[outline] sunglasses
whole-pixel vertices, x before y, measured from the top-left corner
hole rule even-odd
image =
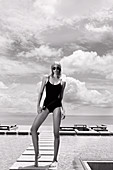
[[[59,67],[53,67],[52,70],[56,70],[61,71],[61,68]]]

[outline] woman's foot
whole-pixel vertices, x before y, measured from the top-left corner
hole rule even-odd
[[[38,167],[38,162],[36,160],[34,167]]]
[[[49,166],[50,167],[57,167],[58,162],[57,161],[53,161]]]
[[[33,166],[38,167],[38,160],[41,156],[41,154],[37,154],[39,155],[35,157],[35,165]]]

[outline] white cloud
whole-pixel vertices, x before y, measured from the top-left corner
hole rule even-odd
[[[4,83],[0,81],[0,89],[7,89],[8,88]]]
[[[42,13],[48,16],[49,15],[50,16],[55,14],[55,6],[57,2],[56,0],[48,1],[50,0],[36,0],[33,5],[35,8],[35,9],[39,10],[39,8],[41,12],[44,12]]]
[[[89,15],[89,16],[93,15],[96,11],[98,11],[104,7],[105,6],[107,6],[107,7],[111,5],[111,4],[108,5],[107,0],[99,0],[101,1],[95,0],[70,0],[71,1],[65,0],[59,0],[58,3],[57,5],[56,3],[56,7],[58,11],[60,14],[61,15],[65,17],[80,16]]]
[[[112,7],[113,5],[113,0],[112,2],[109,6],[108,8],[106,3],[104,7],[105,8],[103,8],[100,10],[96,12],[96,13],[91,16],[92,22],[93,20],[96,21],[105,22],[106,24],[107,21],[111,21],[113,17],[113,11]]]
[[[112,79],[113,81],[113,72],[109,74],[106,76],[106,79]]]
[[[46,58],[48,59],[50,57],[60,57],[62,54],[62,49],[60,49],[56,50],[55,48],[51,48],[47,45],[42,45],[38,48],[36,48],[28,52],[22,52],[17,55],[19,57],[34,58],[34,57],[38,59],[40,59],[40,58],[44,60],[44,58],[48,57]]]
[[[25,113],[30,112],[36,112],[36,101],[37,99],[36,86],[31,84],[32,85],[22,84],[24,85],[18,84],[13,84],[9,86],[8,89],[4,89],[4,91],[0,92],[0,110],[4,109],[4,111],[11,111],[22,112],[24,111]]]
[[[92,24],[86,24],[86,26],[85,26],[88,31],[90,31],[98,33],[112,32],[113,32],[113,28],[110,26],[106,26],[106,25],[98,27],[97,27]]]
[[[8,49],[11,45],[11,44],[13,41],[7,37],[4,36],[4,37],[0,35],[0,50],[4,51]]]
[[[96,52],[87,52],[79,50],[74,52],[73,53],[73,54],[69,56],[62,58],[61,62],[64,69],[64,71],[66,74],[70,74],[70,75],[74,73],[75,71],[79,73],[79,72],[82,73],[86,73],[95,74],[95,73],[97,74],[108,78],[110,76],[107,76],[113,72],[113,59],[112,54],[108,54],[105,56],[98,56]]]
[[[71,77],[67,77],[66,80],[67,83],[64,95],[64,105],[66,105],[67,112],[68,111],[77,107],[81,107],[81,105],[85,105],[103,107],[109,107],[113,106],[113,96],[110,92],[106,90],[102,90],[101,92],[96,90],[89,90],[86,85],[85,82],[81,82]],[[23,112],[24,111],[25,113],[30,112],[36,112],[37,99],[41,83],[42,82],[39,82],[36,87],[36,84],[13,84],[9,86],[0,92],[0,110],[9,111]],[[45,93],[44,92],[43,98],[41,102],[41,106],[45,97]],[[67,106],[71,106],[70,107],[68,110]]]
[[[56,35],[60,35],[58,37],[64,32],[64,36],[61,36],[61,39],[64,39],[64,44],[66,43],[65,41],[70,41],[67,39],[74,40],[71,34],[72,39],[67,36],[66,40],[65,30],[69,29],[68,26],[70,26],[71,30],[76,28],[75,39],[80,41],[80,37],[83,37],[86,41],[90,43],[92,37],[87,30],[94,33],[95,34],[99,32],[104,33],[111,32],[113,26],[109,27],[109,22],[112,18],[112,14],[103,12],[106,19],[108,15],[108,21],[104,22],[102,26],[95,26],[91,23],[96,21],[94,17],[96,15],[95,11],[99,11],[105,7],[110,7],[112,1],[107,2],[107,0],[100,0],[99,2],[96,0],[86,0],[84,3],[84,0],[78,1],[73,0],[69,1],[59,0],[58,1],[54,0],[53,1],[39,0],[33,1],[27,0],[23,2],[18,0],[16,1],[9,1],[6,0],[2,1],[1,0],[0,13],[1,29],[0,27],[1,35],[1,43],[2,49],[0,49],[0,52],[3,52],[7,45],[8,47],[13,41],[13,46],[10,47],[11,51],[17,42],[20,46],[15,48],[19,48],[21,46],[22,49],[25,48],[25,51],[29,49],[32,51],[24,53],[26,56],[31,57],[33,52],[35,56],[37,52],[37,44],[46,44],[46,39],[45,37],[49,36],[48,32],[55,29]],[[66,17],[67,10],[72,13],[71,17]],[[60,44],[63,40],[59,41],[57,37],[53,42]],[[64,31],[60,33],[58,28],[62,28],[60,27],[64,26]],[[97,37],[93,36],[95,38],[91,41],[98,41],[99,37],[99,33]],[[87,31],[84,28],[84,22],[90,22],[86,24]],[[87,17],[85,17],[85,21],[84,20],[84,13],[88,13]],[[62,13],[66,13],[63,16]],[[77,27],[81,27],[78,30]],[[52,44],[49,41],[48,44]],[[97,20],[99,17],[97,15]],[[67,35],[69,35],[68,30]],[[44,35],[41,34],[44,32]],[[111,17],[110,19],[109,14]],[[82,39],[81,40],[83,43]],[[3,45],[2,43],[3,40]]]
[[[4,109],[9,110],[7,109],[13,106],[12,100],[10,96],[10,95],[3,93],[0,92],[0,107],[2,108],[6,108]]]
[[[64,0],[38,0],[34,1],[30,0],[23,1],[17,0],[5,0],[0,2],[0,25],[1,23],[0,32],[0,53],[5,53],[9,47],[11,51],[14,46],[14,52],[17,52],[16,55],[13,53],[9,54],[14,60],[7,59],[7,58],[2,56],[0,59],[0,71],[1,75],[9,75],[22,76],[28,75],[34,73],[45,72],[47,66],[32,62],[32,58],[42,59],[42,61],[46,60],[50,61],[53,56],[58,58],[58,57],[62,56],[62,49],[60,48],[57,50],[54,48],[52,48],[48,45],[41,45],[40,47],[36,47],[40,44],[46,44],[46,36],[50,36],[51,39],[53,39],[52,30],[55,34],[56,38],[53,43],[57,41],[57,43],[60,47],[60,41],[64,41],[63,45],[68,44],[74,40],[77,48],[77,41],[84,43],[88,43],[89,47],[91,42],[101,41],[98,35],[95,39],[95,35],[102,33],[105,36],[109,34],[112,38],[112,26],[113,12],[109,8],[112,6],[113,2],[112,0],[70,0],[72,1]],[[60,61],[63,66],[64,73],[71,76],[76,72],[80,73],[84,73],[97,74],[103,76],[107,79],[113,79],[113,59],[112,54],[108,54],[104,56],[98,56],[96,52],[85,52],[80,50],[78,51],[74,51],[72,55],[65,57]],[[35,110],[36,101],[35,100],[35,91],[30,91],[34,89],[33,85],[29,86],[25,85],[26,86],[14,84],[8,88],[3,82],[0,82],[0,106],[5,108],[5,106],[8,111],[8,108],[14,108],[18,110],[25,111],[31,111]],[[65,98],[66,102],[71,102],[75,104],[77,102],[81,104],[88,104],[100,106],[110,106],[113,102],[111,93],[107,91],[88,90],[85,83],[70,77],[68,77]],[[75,35],[72,31],[73,40],[70,36],[70,28],[76,31]],[[103,10],[102,7],[108,8],[108,10]],[[101,42],[105,45],[106,41]],[[63,25],[63,27],[60,33],[60,29]],[[18,55],[18,61],[15,60]],[[51,42],[47,43],[52,46]],[[86,29],[84,27],[87,22]],[[44,35],[42,36],[43,31]],[[83,37],[84,42],[82,40]]]
[[[12,60],[10,60],[6,58],[0,58],[0,72],[3,74],[24,74],[32,72],[30,71],[32,70],[25,65],[20,62]]]
[[[65,94],[65,98],[64,98],[66,102],[71,103],[76,105],[77,103],[82,104],[94,105],[100,107],[106,107],[113,106],[113,95],[108,91],[107,90],[100,92],[96,90],[89,90],[86,86],[85,82],[80,82],[80,81],[75,79],[71,77],[67,77],[67,84]]]
[[[38,73],[42,72],[42,69],[45,70],[44,66],[37,63],[27,62],[29,63],[25,64],[23,62],[12,60],[7,59],[9,58],[4,57],[2,58],[0,58],[0,71],[2,75],[18,75],[22,76],[25,75],[29,74],[27,75],[34,73]]]

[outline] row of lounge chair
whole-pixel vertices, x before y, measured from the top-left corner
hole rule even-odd
[[[106,125],[97,125],[91,126],[80,124],[74,124],[76,125],[69,127],[71,126],[67,127],[60,127],[60,130],[64,130],[69,131],[78,129],[76,130],[80,131],[88,131],[92,130],[99,131],[108,131],[108,130]]]
[[[17,128],[17,127],[16,123],[15,125],[0,125],[0,130],[9,130]]]
[[[98,135],[102,134],[107,135],[111,135],[111,132],[109,132],[106,125],[98,125],[90,126],[82,124],[76,124],[72,126],[61,126],[60,129],[60,135],[76,135],[74,134],[79,135]],[[27,128],[23,126],[21,127],[20,125],[19,127],[16,125],[0,125],[0,134],[9,134],[13,135],[11,134],[25,135],[29,135],[29,134],[31,135],[30,129],[29,127]],[[112,134],[113,136],[113,131]]]

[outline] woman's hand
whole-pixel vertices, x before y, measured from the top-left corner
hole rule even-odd
[[[37,106],[37,113],[40,114],[42,112],[42,108],[39,106]]]
[[[61,118],[62,120],[65,119],[66,115],[65,114],[65,110],[63,108],[61,111]]]

